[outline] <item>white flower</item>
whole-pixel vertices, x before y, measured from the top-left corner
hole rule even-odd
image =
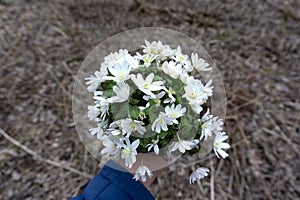
[[[163,45],[161,41],[156,42],[156,41],[151,42],[151,43],[146,40],[145,43],[147,45],[142,45],[143,49],[144,47],[143,52],[146,53],[150,53],[159,56],[159,58],[163,60],[167,58],[168,57],[172,56],[174,53],[174,52],[170,47],[169,45]]]
[[[189,76],[186,72],[184,75],[183,73],[180,77],[181,81],[185,84],[187,85],[189,81],[194,80],[194,77],[193,76]]]
[[[107,128],[108,120],[104,120],[106,121],[102,121],[98,122],[98,126],[95,128],[93,128],[89,130],[91,135],[93,135],[97,134],[96,137],[97,135],[97,139],[101,139],[103,135],[104,131],[104,128]]]
[[[223,159],[224,158],[228,157],[228,153],[227,153],[222,149],[226,149],[230,148],[230,145],[228,143],[222,142],[225,141],[227,138],[228,140],[228,137],[225,132],[220,132],[222,133],[218,133],[214,140],[214,151],[218,158],[220,158],[220,155]]]
[[[168,98],[165,99],[163,103],[173,103],[177,100],[173,97],[173,94],[177,94],[176,93],[170,86],[168,89],[166,88],[163,89],[168,93]]]
[[[188,73],[193,71],[193,69],[194,69],[189,60],[187,60],[187,62],[186,60],[184,64],[183,62],[182,72],[181,76],[183,76]]]
[[[215,117],[209,113],[209,108],[206,113],[202,116],[201,120],[200,120],[202,124],[201,125],[201,134],[200,139],[201,141],[203,137],[205,140],[212,135],[212,133],[218,134],[222,129],[223,124],[223,120],[222,119],[218,119],[218,117]]]
[[[130,168],[131,168],[134,163],[136,162],[136,158],[137,152],[136,150],[140,143],[139,139],[135,140],[131,145],[129,140],[126,136],[125,138],[126,144],[122,144],[120,145],[122,148],[121,158],[124,159],[125,159],[125,165]]]
[[[176,62],[182,63],[186,63],[188,60],[188,56],[183,54],[182,53],[181,48],[182,47],[178,46],[175,52],[175,55],[173,57],[174,60],[175,58]]]
[[[200,113],[203,109],[201,105],[203,103],[197,103],[199,104],[195,103],[197,104],[190,104],[192,109],[195,113],[200,114]]]
[[[173,61],[167,62],[166,60],[162,65],[161,69],[162,69],[164,73],[170,76],[175,79],[177,79],[182,73],[182,68],[181,64],[177,64]]]
[[[122,121],[121,126],[123,134],[127,134],[128,136],[133,132],[137,131],[138,133],[142,135],[146,132],[146,128],[142,126],[145,124],[141,121],[135,120],[130,119],[132,118],[128,118]]]
[[[151,127],[152,131],[156,131],[155,132],[159,133],[162,131],[160,130],[167,131],[168,129],[167,125],[172,125],[171,119],[165,114],[166,113],[161,112],[158,117],[153,123]]]
[[[107,129],[107,133],[111,134],[112,135],[116,138],[121,138],[119,137],[123,135],[122,132],[122,124],[124,120],[125,119],[121,119],[113,122],[109,125],[109,129]]]
[[[132,80],[138,88],[140,90],[146,94],[152,96],[150,97],[155,98],[155,94],[151,91],[156,91],[160,90],[164,88],[163,86],[164,82],[162,81],[158,81],[152,82],[154,77],[154,73],[149,74],[144,81],[143,77],[140,73],[136,75],[134,74],[132,74],[131,77]]]
[[[103,79],[108,80],[114,80],[116,82],[123,82],[129,79],[130,78],[129,74],[131,70],[131,66],[126,62],[122,62],[120,63],[116,63],[112,66],[110,66],[108,67],[109,71],[112,75],[113,76],[107,76],[103,77]]]
[[[172,103],[171,107],[167,106],[165,108],[165,112],[171,120],[173,123],[178,124],[178,121],[176,119],[182,116],[183,116],[186,111],[186,108],[181,108],[181,105],[180,104],[176,105],[176,108],[174,103],[173,105]]]
[[[137,60],[132,56],[129,54],[128,54],[123,58],[125,58],[125,62],[127,62],[127,63],[132,69],[136,69],[139,68],[139,64]]]
[[[205,93],[204,91],[204,87],[200,80],[194,79],[190,79],[187,84],[188,85],[184,87],[185,92],[186,93],[182,96],[187,99],[193,110],[195,112],[198,114],[202,111],[202,109],[201,105],[205,102],[208,97],[208,93]]]
[[[88,116],[89,120],[92,120],[96,118],[100,115],[100,110],[95,106],[88,106]]]
[[[117,86],[113,86],[113,91],[115,92],[116,96],[114,96],[108,99],[108,102],[111,103],[118,103],[123,102],[128,100],[129,96],[130,89],[129,85],[123,82],[119,82],[118,81]]]
[[[101,96],[94,96],[95,101],[96,99],[96,104],[98,108],[101,113],[101,117],[103,120],[106,116],[106,114],[108,114],[109,107],[109,103],[106,98],[105,98]]]
[[[160,99],[166,94],[164,93],[166,92],[162,91],[156,95],[155,94],[155,98],[152,97],[148,95],[144,95],[143,98],[144,100],[148,101],[151,99],[153,100],[157,107],[160,106],[161,101]],[[150,102],[148,102],[146,105],[146,107],[149,107],[150,106]]]
[[[159,140],[159,136],[158,135],[156,140],[152,140],[152,143],[146,145],[146,148],[148,148],[148,152],[153,148],[154,148],[154,152],[158,155],[159,153],[159,149],[158,144]]]
[[[90,92],[95,92],[99,87],[102,81],[103,83],[104,81],[103,77],[105,77],[108,73],[106,69],[103,69],[99,71],[94,72],[95,76],[91,75],[90,76],[90,77],[84,79],[89,81],[86,82],[87,85],[89,85],[86,89]]]
[[[153,175],[150,169],[144,165],[142,165],[138,167],[133,178],[134,179],[137,181],[138,181],[140,177],[142,181],[142,182],[146,182],[147,178],[147,174],[150,179],[151,177],[152,179]]]
[[[196,146],[199,142],[199,140],[195,139],[194,140],[186,141],[179,139],[179,141],[178,142],[174,142],[172,143],[170,148],[170,152],[176,151],[178,149],[181,153],[185,153],[186,150],[190,150],[195,147],[196,147]]]
[[[212,96],[213,92],[213,86],[211,86],[212,82],[212,80],[209,80],[205,85],[203,88],[203,94],[204,92],[203,98],[205,102],[208,98],[208,97]]]
[[[209,64],[205,62],[206,61],[200,58],[198,58],[198,54],[196,53],[192,53],[191,56],[192,64],[194,68],[198,71],[208,71],[212,69],[213,68],[209,67]]]
[[[194,172],[191,173],[190,178],[190,184],[194,183],[197,180],[199,180],[203,178],[208,175],[209,170],[208,168],[200,167],[201,168],[197,168]]]
[[[149,67],[153,61],[157,58],[157,55],[154,55],[149,53],[142,55],[137,52],[136,54],[136,58],[139,60],[143,61],[143,62],[142,66]]]
[[[128,50],[124,49],[120,49],[119,52],[110,53],[110,54],[105,57],[104,56],[104,61],[101,65],[101,67],[105,68],[106,69],[110,66],[111,66],[121,58],[123,58],[127,55],[129,55]]]
[[[117,144],[113,141],[113,137],[111,137],[104,135],[106,136],[103,136],[101,140],[104,147],[101,151],[101,154],[104,154],[108,156],[113,156],[115,159],[119,159],[120,153],[121,155],[121,150]]]
[[[184,97],[191,103],[189,104],[198,104],[199,102],[203,102],[203,87],[204,87],[200,80],[195,79],[191,79],[188,83],[187,86],[184,87],[185,93],[183,96]]]

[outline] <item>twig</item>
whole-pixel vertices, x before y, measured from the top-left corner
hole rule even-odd
[[[93,176],[84,172],[82,172],[78,170],[63,163],[48,159],[45,158],[40,155],[19,142],[6,133],[3,129],[0,128],[0,134],[8,140],[13,144],[32,156],[33,157],[40,161],[56,167],[62,168],[69,171],[87,178],[92,178]]]
[[[210,196],[211,200],[214,200],[214,172],[213,163],[211,159],[210,161],[210,167],[211,171],[210,182],[210,189],[211,191]]]

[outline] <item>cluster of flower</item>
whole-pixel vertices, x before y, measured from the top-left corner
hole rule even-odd
[[[88,118],[97,122],[98,126],[90,130],[90,133],[102,141],[103,147],[101,153],[105,155],[124,159],[126,167],[131,168],[136,161],[137,153],[152,151],[159,156],[161,148],[168,145],[169,154],[176,151],[183,153],[199,147],[200,140],[206,139],[214,135],[213,149],[218,157],[226,158],[228,154],[223,150],[231,147],[224,141],[229,137],[222,131],[223,121],[210,114],[209,110],[199,119],[195,119],[192,114],[199,116],[202,111],[204,112],[203,105],[213,93],[213,88],[211,80],[204,84],[192,75],[193,71],[203,72],[211,70],[208,64],[195,53],[192,53],[191,58],[181,52],[181,48],[174,49],[159,42],[151,42],[146,41],[141,54],[137,52],[133,56],[126,50],[120,50],[105,57],[100,69],[87,78],[88,91],[94,94],[94,105],[88,107]],[[196,135],[190,139],[182,139],[186,138],[179,134],[179,129],[190,124],[190,120],[184,123],[184,117],[196,121],[198,129]],[[142,162],[133,178],[146,180],[146,175],[152,178],[152,171]],[[191,183],[208,175],[208,168],[198,168],[190,176]],[[151,132],[150,136],[144,137],[146,132]],[[169,144],[175,138],[179,139]]]

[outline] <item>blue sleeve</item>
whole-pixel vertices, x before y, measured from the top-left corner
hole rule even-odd
[[[139,199],[148,200],[153,200],[154,198],[149,191],[145,188],[143,184],[138,181],[134,181],[132,174],[126,172],[118,165],[112,161],[109,161],[103,168],[100,173],[93,178],[85,188],[82,194],[72,198],[71,200],[131,200],[141,200]]]

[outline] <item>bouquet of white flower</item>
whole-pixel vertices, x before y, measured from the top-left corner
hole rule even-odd
[[[88,106],[88,119],[97,121],[98,127],[90,129],[90,133],[102,141],[103,146],[101,154],[118,159],[124,159],[125,165],[130,169],[137,161],[137,154],[150,152],[168,159],[175,154],[194,153],[199,152],[201,141],[213,137],[213,149],[218,157],[226,158],[228,154],[223,150],[231,147],[224,141],[229,137],[222,131],[223,121],[217,117],[212,115],[206,105],[213,93],[213,88],[211,79],[205,84],[194,76],[195,72],[205,73],[211,69],[206,61],[198,57],[196,53],[191,53],[191,59],[182,53],[181,48],[174,49],[159,42],[151,42],[145,41],[142,51],[133,54],[124,49],[106,56],[99,70],[87,78],[88,91],[94,94],[94,105]],[[146,181],[146,175],[152,178],[152,172],[142,161],[137,168],[134,178]],[[209,169],[201,167],[192,172],[190,179],[190,183],[207,176]]]

